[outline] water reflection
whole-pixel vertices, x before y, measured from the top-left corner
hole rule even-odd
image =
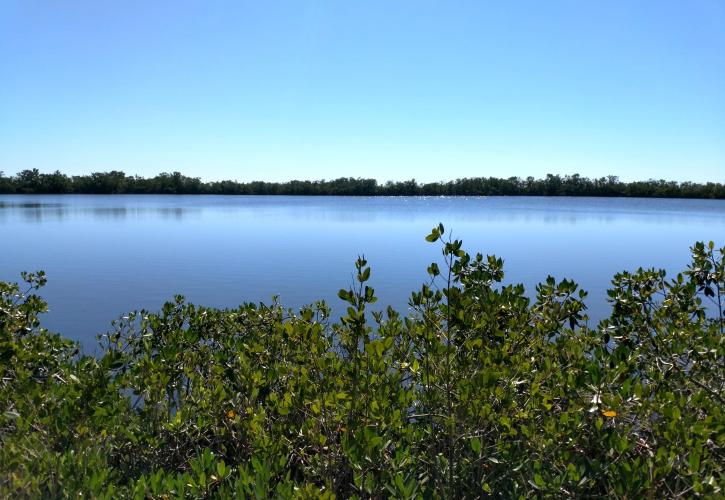
[[[48,203],[26,202],[21,202],[17,203],[8,201],[4,201],[0,200],[0,209],[7,208],[33,208],[52,207],[56,207],[63,205],[59,203]]]
[[[120,220],[128,218],[150,218],[159,217],[165,219],[181,220],[191,214],[200,212],[201,208],[165,207],[139,207],[105,206],[76,207],[71,204],[51,203],[16,203],[0,202],[0,220],[6,219],[19,218],[27,222],[39,223],[46,222],[60,222],[79,217],[90,217],[102,220]]]
[[[88,210],[91,213],[96,217],[103,219],[122,219],[128,216],[128,209],[124,207],[102,207]]]
[[[707,200],[617,199],[595,198],[452,197],[359,197],[217,196],[147,196],[142,195],[100,196],[67,195],[59,196],[31,196],[15,195],[0,198],[0,219],[21,218],[27,222],[60,221],[86,217],[109,220],[156,218],[181,221],[191,216],[204,216],[233,218],[246,217],[287,220],[291,217],[302,222],[357,224],[362,223],[386,223],[392,220],[407,222],[450,219],[483,223],[565,225],[588,224],[607,224],[624,221],[634,222],[646,220],[648,224],[660,225],[723,217],[723,201]],[[45,202],[37,198],[51,198]]]
[[[43,220],[48,218],[58,220],[65,218],[65,209],[61,206],[26,206],[21,209],[20,213],[26,221],[33,222],[42,222]]]

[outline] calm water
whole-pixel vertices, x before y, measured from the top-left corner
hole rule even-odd
[[[143,307],[154,310],[178,292],[194,302],[217,306],[232,306],[245,301],[268,301],[276,293],[284,304],[293,308],[323,297],[340,312],[337,290],[351,284],[354,258],[363,252],[373,268],[372,283],[380,296],[379,308],[389,304],[406,310],[408,294],[426,279],[426,265],[441,258],[439,247],[423,241],[430,229],[440,221],[472,252],[493,253],[505,259],[506,282],[523,282],[533,293],[533,286],[550,275],[575,279],[589,292],[588,305],[592,317],[601,317],[607,310],[605,291],[614,272],[650,265],[674,272],[684,269],[689,261],[688,247],[697,240],[713,240],[719,245],[725,244],[725,201],[575,198],[374,198],[177,196],[67,196],[0,196],[0,280],[18,280],[20,271],[45,269],[50,280],[42,293],[51,306],[44,325],[82,342],[89,351],[95,348],[95,334],[107,331],[111,320],[130,310]]]

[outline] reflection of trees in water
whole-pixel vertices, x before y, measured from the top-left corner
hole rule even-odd
[[[51,197],[45,202],[27,198],[14,201],[11,195],[0,201],[0,220],[61,221],[70,218],[120,221],[130,217],[138,220],[153,219],[182,221],[190,217],[205,217],[221,221],[227,218],[247,217],[257,220],[294,220],[298,223],[322,224],[327,223],[372,224],[429,222],[437,219],[460,223],[531,226],[579,226],[642,223],[663,225],[696,223],[704,217],[719,222],[725,210],[722,200],[687,200],[607,198],[447,197],[279,197],[275,196],[199,197],[125,196],[74,196],[57,202],[58,197]]]
[[[17,203],[0,201],[0,219],[6,219],[13,214],[28,222],[57,221],[67,220],[71,215],[90,215],[94,218],[106,220],[122,220],[128,217],[133,216],[142,218],[155,216],[167,219],[181,220],[191,212],[199,212],[200,209],[188,209],[181,207],[145,207],[141,208],[135,207],[85,207],[69,208],[66,204],[56,203]]]
[[[40,222],[45,219],[60,220],[67,218],[67,210],[61,205],[50,207],[40,206],[40,204],[36,204],[36,206],[28,206],[20,209],[24,219],[31,222]]]
[[[94,217],[104,219],[112,219],[117,220],[124,219],[131,216],[132,217],[143,218],[151,216],[159,216],[165,219],[173,219],[182,220],[190,211],[182,207],[145,207],[141,208],[115,207],[97,207],[90,210]],[[79,210],[83,212],[88,210]]]
[[[170,218],[181,219],[186,215],[187,210],[183,208],[179,207],[172,208],[160,208],[156,211],[166,218]]]
[[[66,205],[62,203],[52,202],[16,202],[0,201],[0,217],[4,219],[9,215],[15,213],[20,214],[23,219],[30,222],[39,222],[46,219],[57,220],[61,220],[67,218],[68,212]]]
[[[0,209],[5,208],[31,208],[54,207],[61,207],[64,205],[60,203],[48,203],[26,202],[19,202],[21,203],[12,202],[0,201]]]
[[[123,219],[127,217],[128,213],[128,209],[124,207],[101,207],[90,210],[95,217],[105,219]]]

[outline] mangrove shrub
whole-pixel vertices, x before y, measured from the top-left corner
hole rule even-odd
[[[5,497],[182,498],[228,497],[255,498],[388,498],[580,496],[645,497],[722,496],[724,484],[723,354],[724,250],[698,242],[692,248],[692,264],[682,273],[668,278],[662,270],[644,269],[614,275],[608,295],[612,314],[594,326],[586,315],[585,294],[573,281],[549,278],[528,296],[522,285],[504,284],[503,260],[494,256],[469,255],[458,240],[446,239],[442,224],[426,238],[441,248],[442,260],[428,267],[429,280],[411,295],[408,313],[377,307],[368,262],[361,256],[355,264],[355,285],[338,293],[346,312],[335,322],[325,302],[290,311],[276,302],[221,310],[187,303],[180,295],[156,312],[142,310],[120,318],[100,340],[103,351],[96,357],[81,354],[76,344],[42,328],[39,317],[47,305],[36,293],[46,280],[44,273],[24,274],[24,285],[0,283],[0,495]]]

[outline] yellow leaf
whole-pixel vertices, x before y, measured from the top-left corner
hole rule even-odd
[[[236,417],[236,412],[233,410],[229,410],[226,415],[228,419],[234,419],[235,415]]]
[[[613,410],[606,410],[602,412],[603,416],[608,417],[615,417],[617,416],[617,412]]]

